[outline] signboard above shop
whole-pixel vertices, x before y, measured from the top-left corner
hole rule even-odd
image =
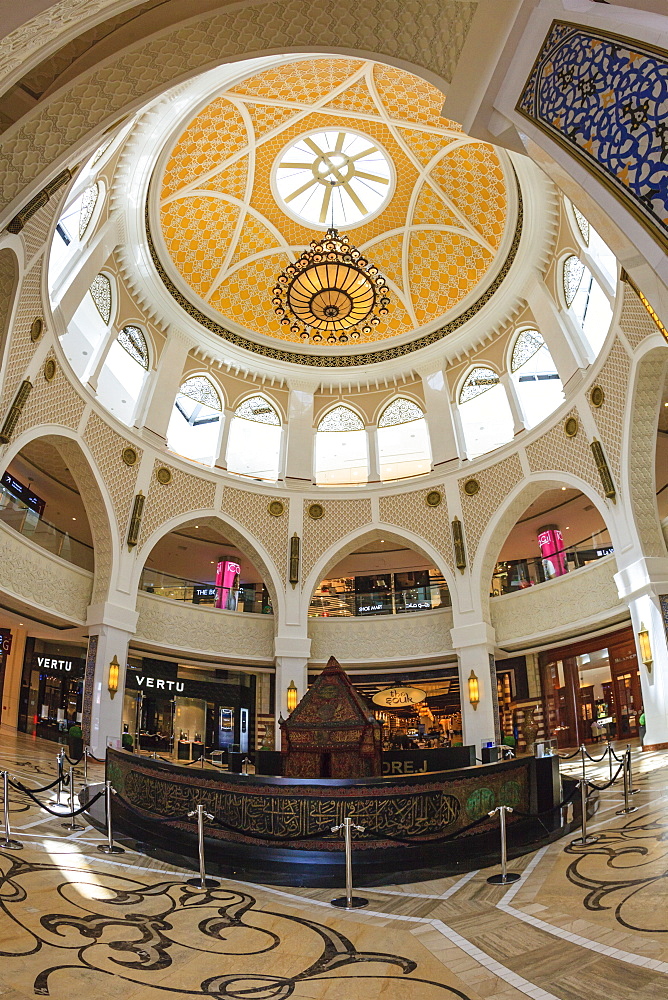
[[[39,671],[42,675],[68,677],[74,679],[80,679],[84,677],[85,663],[85,658],[63,656],[49,652],[42,654],[34,654],[33,659],[33,668]]]
[[[30,491],[28,487],[16,479],[6,471],[1,478],[2,485],[16,497],[37,513],[41,517],[45,507],[46,501]]]
[[[406,707],[418,704],[425,700],[427,696],[423,690],[412,687],[394,687],[378,692],[372,699],[373,703],[383,708],[394,709]]]

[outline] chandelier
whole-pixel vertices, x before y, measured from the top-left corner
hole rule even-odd
[[[294,264],[290,263],[278,277],[273,292],[272,304],[282,325],[287,326],[304,341],[332,344],[358,340],[372,331],[388,313],[389,293],[386,280],[372,264],[332,225],[323,237],[313,241]]]

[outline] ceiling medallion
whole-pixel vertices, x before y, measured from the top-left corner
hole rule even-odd
[[[319,503],[311,503],[308,508],[308,515],[313,519],[319,519],[323,517],[325,512],[323,506]]]
[[[440,505],[442,501],[442,493],[438,490],[431,490],[426,494],[425,498],[425,502],[428,506],[432,507],[436,507]]]
[[[388,315],[389,291],[384,277],[357,249],[349,244],[347,236],[340,234],[332,225],[319,241],[315,239],[294,265],[290,263],[279,276],[273,291],[272,305],[282,325],[287,326],[304,341],[319,344],[325,340],[329,344],[360,340],[362,334],[367,334]]]
[[[138,453],[133,447],[127,447],[123,449],[121,457],[124,463],[128,466],[134,466],[138,459]]]
[[[158,482],[162,485],[167,485],[171,483],[172,479],[172,474],[170,470],[165,467],[160,467],[156,472],[156,478]]]
[[[30,338],[32,342],[38,341],[42,334],[43,330],[43,321],[41,317],[36,317],[33,321],[31,326],[30,333]]]
[[[51,357],[46,360],[43,371],[44,378],[47,382],[51,382],[54,378],[57,371],[57,367],[55,359]]]
[[[564,422],[564,432],[567,437],[572,438],[577,435],[579,426],[578,419],[574,416],[569,416]]]
[[[590,392],[590,401],[593,407],[600,408],[603,403],[605,398],[604,391],[600,385],[594,385]]]
[[[276,517],[282,516],[285,510],[285,506],[283,502],[279,500],[272,500],[268,505],[267,510],[270,515]]]
[[[464,489],[464,493],[468,496],[473,496],[477,494],[480,490],[480,486],[479,482],[475,479],[470,479],[465,482],[463,489]]]

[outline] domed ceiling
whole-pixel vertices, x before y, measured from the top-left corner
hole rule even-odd
[[[493,268],[509,218],[506,177],[494,148],[465,136],[458,125],[441,117],[443,94],[427,83],[397,68],[347,58],[310,58],[290,62],[262,72],[218,95],[191,119],[163,158],[164,167],[153,181],[152,194],[158,197],[162,243],[155,239],[156,250],[177,285],[197,307],[253,333],[297,343],[300,338],[276,318],[271,302],[277,275],[333,222],[378,268],[390,286],[391,302],[387,318],[363,337],[359,346],[411,333],[450,318],[475,298],[475,290]]]

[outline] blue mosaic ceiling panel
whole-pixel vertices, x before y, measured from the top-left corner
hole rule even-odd
[[[639,42],[555,20],[550,28],[516,109],[574,155],[613,191],[662,245],[668,246],[668,53]]]

